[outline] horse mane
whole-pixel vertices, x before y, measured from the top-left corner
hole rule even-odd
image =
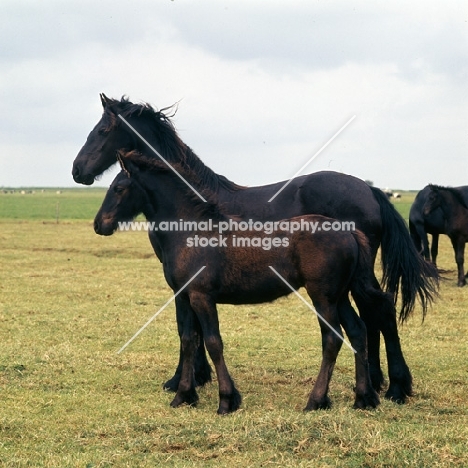
[[[155,173],[161,172],[173,174],[173,177],[176,182],[178,189],[189,199],[195,215],[206,216],[212,219],[225,220],[228,216],[219,204],[216,192],[207,187],[201,190],[201,194],[206,201],[205,202],[185,183],[176,176],[168,165],[158,158],[150,157],[136,150],[120,153],[121,157],[125,160],[129,160],[138,167],[141,171]],[[198,185],[198,179],[199,174],[191,168],[179,163],[171,163],[171,167],[190,183],[194,185]]]
[[[442,186],[434,184],[429,184],[429,188],[432,190],[436,191],[440,190],[442,191],[446,191],[453,195],[453,196],[457,201],[459,203],[465,208],[468,209],[468,207],[462,193],[457,189],[453,187]]]
[[[149,103],[135,104],[129,101],[127,97],[123,96],[120,101],[113,99],[108,101],[111,109],[117,107],[120,115],[125,118],[136,115],[150,120],[153,133],[158,140],[162,154],[172,165],[178,164],[186,170],[185,168],[189,168],[195,173],[197,173],[197,183],[201,189],[206,187],[215,192],[221,187],[232,192],[245,188],[227,179],[225,176],[216,173],[202,162],[192,149],[181,140],[171,119],[176,114],[178,103],[157,111]],[[108,131],[116,125],[117,116],[115,112],[104,112],[103,119],[104,131]]]

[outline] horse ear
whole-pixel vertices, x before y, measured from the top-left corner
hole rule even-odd
[[[104,93],[100,93],[100,97],[102,105],[104,109],[111,103],[111,101]]]

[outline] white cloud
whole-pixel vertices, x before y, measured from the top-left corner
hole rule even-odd
[[[100,115],[99,91],[115,98],[127,93],[133,101],[147,101],[159,109],[182,99],[175,121],[182,138],[215,170],[242,184],[261,184],[289,178],[354,113],[358,118],[307,170],[331,169],[346,172],[382,185],[417,189],[430,181],[448,185],[466,185],[466,80],[467,76],[463,4],[459,2],[439,3],[311,2],[188,2],[177,0],[173,2],[97,2],[47,2],[47,8],[35,2],[6,2],[1,39],[7,46],[0,55],[3,64],[0,75],[2,110],[0,117],[0,164],[8,170],[0,172],[0,185],[27,185],[37,179],[37,185],[73,185],[70,175],[72,161]],[[21,162],[10,165],[8,153]]]

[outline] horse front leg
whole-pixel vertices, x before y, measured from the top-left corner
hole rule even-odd
[[[195,389],[194,368],[195,355],[199,338],[199,325],[195,315],[187,300],[178,302],[178,317],[180,320],[181,354],[182,361],[181,365],[180,376],[176,394],[170,405],[173,407],[177,407],[183,404],[187,404],[193,406],[198,402],[198,396]]]
[[[464,272],[464,259],[465,241],[460,238],[450,238],[454,249],[456,264],[457,262],[458,275],[458,279],[457,284],[460,288],[466,285],[466,280]]]
[[[200,293],[192,293],[190,296],[190,303],[196,313],[202,329],[206,348],[214,365],[217,376],[219,388],[219,405],[217,413],[223,415],[236,411],[241,405],[242,398],[235,385],[229,373],[224,359],[222,338],[220,334],[218,314],[214,301],[207,295]]]
[[[434,234],[432,235],[431,254],[432,262],[435,266],[438,254],[439,236],[439,234]]]

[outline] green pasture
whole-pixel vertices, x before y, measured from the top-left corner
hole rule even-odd
[[[94,235],[92,220],[104,196],[104,189],[53,189],[28,194],[14,193],[0,194],[0,466],[5,467],[343,467],[468,467],[468,317],[468,288],[456,288],[455,262],[448,238],[441,238],[440,266],[448,271],[439,298],[422,323],[420,309],[400,328],[402,347],[413,374],[415,395],[404,406],[383,400],[377,410],[353,411],[354,366],[352,353],[343,346],[330,387],[333,409],[303,414],[302,410],[318,370],[321,355],[319,326],[313,314],[294,295],[262,306],[219,306],[226,361],[244,399],[242,409],[224,418],[216,415],[218,399],[216,381],[199,390],[199,407],[169,408],[172,394],[163,391],[161,385],[173,375],[178,357],[178,341],[173,303],[120,355],[116,352],[172,295],[144,232],[117,233],[107,238]],[[394,203],[406,218],[414,194],[409,192]]]

